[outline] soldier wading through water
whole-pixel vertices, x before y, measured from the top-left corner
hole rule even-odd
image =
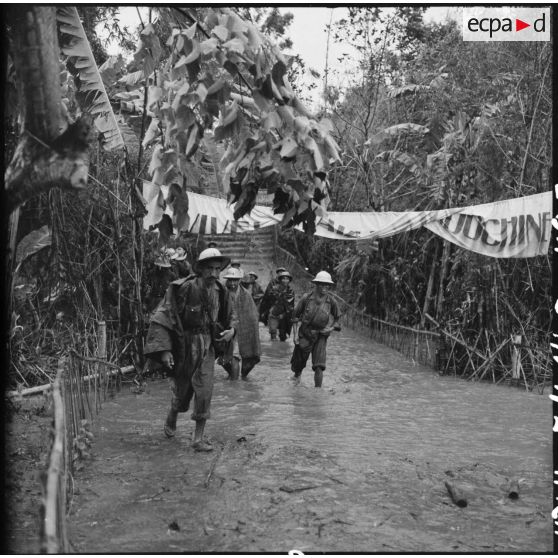
[[[277,273],[276,282],[266,289],[260,308],[260,318],[269,328],[270,336],[271,340],[276,340],[278,333],[280,341],[285,341],[291,332],[291,320],[294,307],[295,295],[290,283],[292,280],[292,276],[288,271],[284,270]]]
[[[340,331],[338,306],[333,296],[328,292],[333,282],[329,273],[321,270],[312,281],[315,286],[312,291],[303,295],[295,308],[293,318],[293,336],[295,345],[291,360],[291,369],[294,373],[294,378],[298,379],[306,365],[309,356],[312,355],[312,367],[314,371],[315,387],[322,387],[323,373],[326,367],[326,346],[328,337],[333,330]]]
[[[163,300],[151,319],[144,354],[159,361],[171,370],[172,393],[171,406],[163,429],[168,438],[175,435],[178,412],[186,412],[194,396],[194,405],[192,418],[196,423],[192,447],[197,451],[211,451],[213,447],[203,437],[206,421],[210,416],[210,405],[213,391],[215,358],[227,352],[227,345],[232,339],[238,326],[228,291],[218,280],[219,274],[231,261],[213,247],[201,252],[194,267],[195,275],[173,281],[169,286]]]
[[[249,373],[260,360],[261,352],[259,333],[259,317],[256,305],[250,293],[240,282],[244,276],[240,269],[231,267],[223,275],[238,322],[237,332],[226,354],[220,358],[220,363],[228,373],[231,380],[237,380],[240,374],[242,379],[246,379]]]

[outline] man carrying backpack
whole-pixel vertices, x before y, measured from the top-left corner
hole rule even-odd
[[[172,390],[171,406],[164,427],[165,436],[174,437],[178,413],[186,412],[194,398],[192,418],[196,423],[192,447],[197,451],[212,451],[212,446],[202,438],[206,422],[210,415],[210,406],[213,390],[215,358],[227,351],[227,345],[233,338],[238,325],[228,291],[218,280],[220,271],[228,265],[229,259],[225,257],[215,248],[209,248],[201,252],[194,267],[195,275],[173,281],[169,286],[164,298],[151,320],[144,352],[146,356],[156,359],[171,370]]]

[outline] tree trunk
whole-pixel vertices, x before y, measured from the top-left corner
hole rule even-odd
[[[5,12],[10,44],[10,51],[14,64],[18,87],[20,120],[19,141],[11,161],[5,172],[4,208],[5,218],[3,222],[4,244],[7,248],[4,263],[5,273],[4,295],[9,302],[12,297],[12,274],[16,245],[19,216],[18,208],[29,199],[54,187],[81,188],[86,187],[89,164],[87,152],[92,122],[88,115],[60,134],[61,129],[66,126],[61,117],[60,61],[56,20],[56,8],[52,6],[41,6],[30,4],[13,4]]]
[[[87,153],[93,119],[86,116],[71,126],[60,135],[61,129],[67,127],[61,116],[60,60],[58,44],[55,7],[20,4],[10,8],[6,13],[10,27],[11,49],[18,83],[21,119],[20,138],[13,157],[5,173],[5,205],[10,213],[30,198],[53,187],[82,188],[86,186],[89,164]]]
[[[12,7],[7,11],[8,20],[11,25],[12,51],[17,78],[21,104],[23,129],[32,133],[39,139],[48,144],[58,136],[61,122],[61,99],[59,57],[59,50],[56,23],[56,8],[46,6],[34,6],[30,4],[21,4]]]

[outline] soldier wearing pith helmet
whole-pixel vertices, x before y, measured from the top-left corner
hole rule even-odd
[[[258,311],[251,295],[242,284],[243,272],[231,266],[225,273],[224,277],[235,312],[238,318],[238,327],[237,332],[227,354],[220,359],[220,363],[228,373],[231,380],[237,380],[240,374],[242,379],[246,379],[249,373],[260,360],[261,348],[259,334]]]
[[[187,411],[193,397],[194,401],[192,418],[196,423],[192,447],[197,451],[212,451],[212,445],[203,438],[206,421],[210,416],[210,406],[213,388],[215,358],[227,350],[227,345],[232,339],[238,326],[237,318],[227,290],[218,280],[220,272],[228,265],[230,260],[213,247],[201,252],[194,266],[195,274],[172,282],[167,289],[165,297],[152,317],[145,347],[145,355],[158,360],[170,370],[172,392],[171,405],[164,427],[166,437],[174,437],[178,414]]]
[[[332,331],[340,331],[339,318],[340,317],[337,302],[329,290],[334,283],[329,273],[321,270],[312,281],[314,285],[313,290],[303,295],[295,308],[293,318],[293,336],[295,345],[291,360],[291,369],[294,373],[294,380],[299,379],[310,355],[312,355],[312,367],[314,371],[314,379],[315,387],[322,387],[323,373],[326,367],[326,351],[327,339]]]

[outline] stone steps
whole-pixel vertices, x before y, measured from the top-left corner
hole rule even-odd
[[[252,271],[258,274],[258,280],[264,287],[274,274],[275,266],[275,234],[274,227],[267,227],[258,231],[221,235],[203,235],[205,243],[215,242],[222,254],[241,264],[241,268],[245,273]]]

